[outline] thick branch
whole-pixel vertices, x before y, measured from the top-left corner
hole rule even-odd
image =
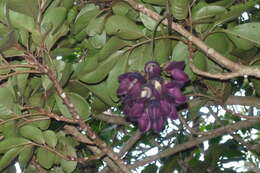
[[[210,135],[194,138],[192,140],[185,143],[176,145],[175,147],[166,149],[162,151],[155,155],[147,157],[145,159],[138,161],[129,167],[132,169],[139,167],[151,162],[177,153],[188,149],[196,146],[199,144],[200,144],[207,140],[223,135],[229,133],[231,133],[240,129],[246,128],[250,127],[259,122],[260,122],[259,118],[258,120],[248,120],[242,121],[229,125],[221,127],[217,129],[213,130],[209,132]]]
[[[224,103],[227,105],[237,105],[252,106],[258,108],[260,108],[260,98],[251,96],[229,96],[226,102]]]

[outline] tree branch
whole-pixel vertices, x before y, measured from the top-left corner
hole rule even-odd
[[[173,147],[174,148],[169,148],[162,151],[155,155],[147,157],[144,159],[136,162],[132,165],[129,167],[132,169],[139,167],[151,162],[177,153],[188,149],[198,145],[199,144],[200,144],[207,140],[220,136],[224,134],[231,133],[240,129],[247,128],[248,128],[257,123],[260,122],[260,120],[258,119],[256,120],[248,120],[242,121],[229,125],[224,126],[214,130],[209,131],[210,135],[194,138],[192,140],[182,144],[179,144]]]

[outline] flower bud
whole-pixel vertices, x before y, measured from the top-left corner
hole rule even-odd
[[[150,61],[146,63],[144,69],[144,71],[148,74],[148,78],[150,79],[156,77],[160,77],[161,69],[159,63],[158,63],[154,61]]]

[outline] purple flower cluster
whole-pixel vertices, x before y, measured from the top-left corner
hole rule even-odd
[[[168,64],[164,67],[164,71],[171,76],[171,80],[161,77],[161,73],[162,71],[159,64],[155,61],[151,61],[145,64],[144,70],[145,74],[143,75],[137,72],[130,72],[123,74],[119,77],[119,81],[120,85],[116,93],[121,97],[124,104],[123,112],[127,115],[130,120],[137,122],[139,127],[142,132],[145,132],[152,128],[154,131],[159,132],[162,130],[164,123],[167,118],[176,119],[178,118],[177,110],[176,107],[186,102],[186,98],[182,93],[181,89],[184,85],[189,79],[187,75],[183,70],[185,65],[184,62],[172,62]]]

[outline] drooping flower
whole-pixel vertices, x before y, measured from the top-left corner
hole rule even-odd
[[[149,80],[150,79],[157,77],[160,77],[161,69],[159,63],[155,61],[150,61],[146,63],[144,69],[144,70],[148,76]]]
[[[167,65],[165,69],[165,71],[171,75],[173,79],[181,83],[184,83],[188,81],[189,79],[188,75],[183,71],[185,65],[184,61],[175,61],[177,62],[172,62]]]

